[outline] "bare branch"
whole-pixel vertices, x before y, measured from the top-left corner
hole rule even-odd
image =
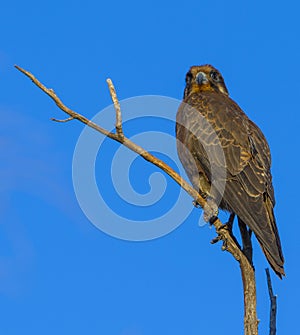
[[[75,117],[70,117],[66,119],[60,119],[52,118],[49,120],[62,123],[68,122],[75,119],[73,118]]]
[[[94,123],[85,117],[75,112],[69,108],[65,106],[58,96],[55,93],[53,89],[48,89],[29,72],[16,65],[14,66],[21,72],[32,80],[34,84],[47,94],[55,103],[60,109],[75,119],[76,119],[88,125],[92,128],[109,137],[113,139],[118,141],[118,139],[116,135],[108,131]]]
[[[65,106],[58,96],[55,94],[53,90],[47,88],[36,78],[29,72],[25,70],[18,66],[14,66],[32,80],[34,84],[47,94],[56,104],[61,110],[69,115],[108,137],[121,143],[144,158],[164,171],[171,177],[198,203],[199,203],[203,209],[206,203],[206,202],[196,190],[170,167],[161,160],[157,158],[151,154],[141,147],[134,143],[124,136],[120,138],[120,136],[105,129],[94,123],[82,115],[72,110]],[[218,227],[222,227],[222,223],[218,220],[214,223],[217,229]]]
[[[267,267],[265,270],[266,272],[268,288],[270,300],[270,316],[269,329],[270,327],[269,335],[276,335],[276,324],[277,304],[277,298],[273,293],[272,284],[269,270]]]
[[[67,107],[63,103],[53,90],[47,88],[29,72],[16,65],[15,66],[17,69],[32,80],[34,84],[47,94],[56,104],[62,111],[69,115],[72,119],[76,119],[106,136],[114,140],[119,142],[145,159],[158,167],[166,173],[178,183],[194,200],[198,204],[204,209],[206,203],[205,199],[186,181],[168,165],[161,160],[151,154],[141,147],[134,143],[124,136],[122,128],[121,110],[114,87],[110,79],[106,80],[109,86],[110,92],[116,111],[116,134],[109,131],[92,122],[81,114],[75,112]],[[215,227],[218,236],[217,240],[221,240],[224,242],[222,249],[226,250],[232,254],[234,258],[238,261],[241,269],[244,291],[244,335],[258,335],[258,322],[256,312],[256,291],[254,270],[247,258],[236,243],[230,232],[224,226],[218,218],[215,216],[211,222]]]
[[[122,126],[122,118],[120,104],[118,100],[114,85],[113,86],[112,80],[108,78],[107,81],[106,79],[109,89],[110,93],[114,106],[116,113],[116,131],[117,133],[121,138],[124,137]]]

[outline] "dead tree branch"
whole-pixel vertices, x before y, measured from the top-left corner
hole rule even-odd
[[[267,282],[270,300],[270,319],[269,326],[270,332],[269,330],[269,335],[276,335],[276,324],[277,304],[277,296],[274,295],[273,292],[271,279],[269,269],[267,268],[265,269],[267,277]]]
[[[70,118],[62,119],[51,118],[51,121],[60,122],[58,123],[63,123],[68,122],[74,119],[73,117],[68,117]]]
[[[61,110],[70,116],[67,120],[54,120],[60,122],[67,122],[76,119],[106,136],[120,143],[141,156],[146,160],[160,168],[172,178],[204,209],[206,203],[205,199],[186,181],[170,167],[161,160],[151,154],[141,147],[131,141],[123,134],[121,112],[120,105],[112,82],[109,78],[107,82],[114,105],[116,114],[116,133],[111,132],[92,122],[81,114],[77,113],[66,106],[63,103],[53,90],[46,87],[34,76],[29,72],[16,65],[15,67],[21,72],[33,81],[33,83],[49,96]],[[235,241],[228,229],[224,229],[224,226],[218,218],[216,216],[211,222],[214,226],[219,237],[223,242],[223,249],[229,251],[239,263],[241,271],[243,284],[244,296],[244,335],[258,335],[258,323],[256,311],[256,289],[254,269],[248,261],[247,258]]]

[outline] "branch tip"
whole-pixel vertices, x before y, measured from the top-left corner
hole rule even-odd
[[[21,67],[15,64],[14,67],[21,72],[25,74],[27,74],[27,71],[25,70]]]
[[[269,293],[270,301],[270,315],[269,330],[269,334],[272,335],[276,335],[276,323],[277,303],[277,296],[273,294],[273,291],[271,279],[270,272],[268,268],[265,269],[266,272],[268,289]]]
[[[121,109],[119,101],[117,97],[116,91],[112,81],[109,77],[106,81],[107,82],[110,93],[114,106],[116,114],[116,131],[117,135],[121,138],[124,138],[124,135],[122,127],[122,120]]]
[[[70,117],[66,119],[60,119],[52,118],[50,119],[51,121],[63,123],[68,122],[75,119],[74,117]]]

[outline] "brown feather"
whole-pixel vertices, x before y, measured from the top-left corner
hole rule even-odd
[[[177,113],[176,135],[178,140],[178,151],[179,157],[194,187],[206,196],[212,196],[211,184],[215,178],[225,179],[225,189],[223,194],[218,194],[222,198],[220,208],[235,213],[255,234],[272,268],[279,276],[284,275],[283,266],[284,262],[279,235],[273,211],[275,202],[270,169],[271,161],[269,146],[261,130],[255,125],[229,96],[224,81],[219,72],[220,80],[214,84],[209,77],[210,73],[217,70],[209,65],[193,67],[190,69],[185,90],[185,97]],[[210,80],[203,85],[194,80],[200,71]],[[219,175],[211,176],[214,170],[220,171]],[[224,155],[220,155],[220,146]],[[225,168],[225,175],[220,172]]]

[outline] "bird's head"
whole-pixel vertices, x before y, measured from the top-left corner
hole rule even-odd
[[[226,95],[229,95],[228,91],[223,78],[219,71],[210,65],[203,65],[201,66],[192,66],[189,71],[186,75],[186,86],[184,92],[184,99],[192,93],[207,91],[212,91],[219,92]]]

